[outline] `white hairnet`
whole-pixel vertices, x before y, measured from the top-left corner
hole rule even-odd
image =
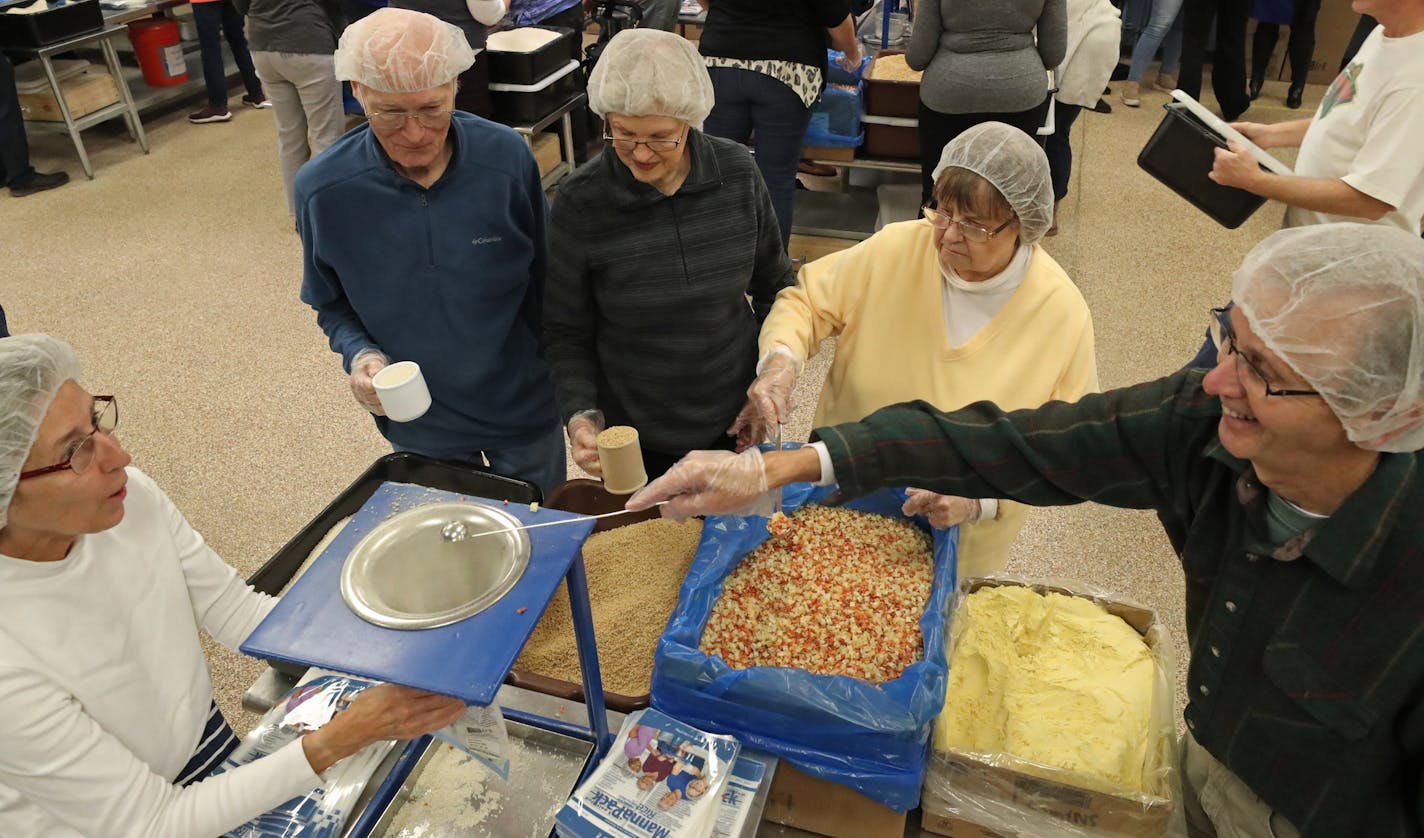
[[[23,334],[0,339],[0,530],[7,524],[9,507],[23,466],[37,437],[39,426],[64,381],[80,377],[80,366],[72,350],[66,343],[42,334]]]
[[[700,130],[713,105],[714,95],[711,81],[703,59],[691,42],[670,32],[652,29],[627,29],[618,33],[609,41],[597,62],[588,82],[589,107],[601,118],[613,113],[631,116],[664,116],[683,120]]]
[[[411,10],[386,7],[379,9],[350,25],[344,30],[335,54],[335,73],[338,80],[352,81],[377,91],[388,93],[413,93],[439,87],[454,80],[474,63],[475,54],[462,30],[431,15]]]
[[[1041,240],[1052,225],[1054,201],[1049,167],[1045,152],[1033,138],[1019,129],[1000,122],[985,122],[969,128],[947,144],[931,176],[935,182],[947,168],[956,167],[975,173],[995,187],[1006,200],[1018,218],[1022,244],[1034,244]]]
[[[1266,238],[1249,253],[1233,277],[1233,298],[1258,338],[1317,391],[1340,420],[1350,440],[1369,450],[1411,452],[1424,448],[1424,266],[1424,240],[1397,228],[1375,225],[1338,223],[1281,230]]]

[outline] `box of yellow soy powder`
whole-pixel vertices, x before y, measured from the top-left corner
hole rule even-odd
[[[1168,637],[1153,611],[1078,585],[995,578],[963,579],[954,603],[945,707],[936,724],[922,802],[925,829],[953,836],[1035,835],[1050,834],[1089,838],[1166,834],[1176,794],[1174,698],[1175,662]]]

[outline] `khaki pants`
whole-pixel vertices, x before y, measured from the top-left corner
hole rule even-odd
[[[1190,732],[1182,737],[1180,774],[1183,791],[1183,803],[1189,838],[1211,838],[1218,835],[1230,838],[1299,838],[1299,832],[1289,821],[1254,794],[1248,786],[1197,742]]]

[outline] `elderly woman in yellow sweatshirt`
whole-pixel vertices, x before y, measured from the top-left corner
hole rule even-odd
[[[933,174],[933,197],[921,220],[891,224],[857,246],[805,266],[795,287],[781,291],[760,333],[758,375],[748,393],[765,421],[786,421],[796,375],[824,338],[839,336],[834,359],[814,417],[817,427],[857,420],[882,407],[918,398],[946,410],[987,399],[1009,409],[1035,407],[1049,400],[1074,400],[1098,388],[1092,326],[1087,304],[1071,280],[1039,243],[1053,221],[1053,196],[1048,162],[1042,149],[1021,130],[992,121],[970,128],[947,145]],[[1010,545],[1025,521],[1027,508],[1008,500],[957,498],[912,489],[906,514],[927,514],[935,527],[960,526],[959,575],[994,573],[1006,564]]]

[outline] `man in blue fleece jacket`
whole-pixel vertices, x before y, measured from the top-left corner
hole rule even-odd
[[[460,29],[422,13],[388,7],[347,27],[336,53],[336,76],[351,83],[371,122],[348,133],[300,170],[296,182],[297,225],[305,248],[301,300],[312,306],[333,350],[341,354],[357,401],[376,416],[376,424],[395,448],[442,458],[488,463],[493,471],[533,482],[546,493],[566,477],[563,436],[538,335],[546,257],[546,204],[537,166],[527,145],[510,129],[453,109],[457,75],[473,63],[473,53]],[[396,359],[419,363],[433,399],[427,414],[401,424],[385,418],[371,378]]]

